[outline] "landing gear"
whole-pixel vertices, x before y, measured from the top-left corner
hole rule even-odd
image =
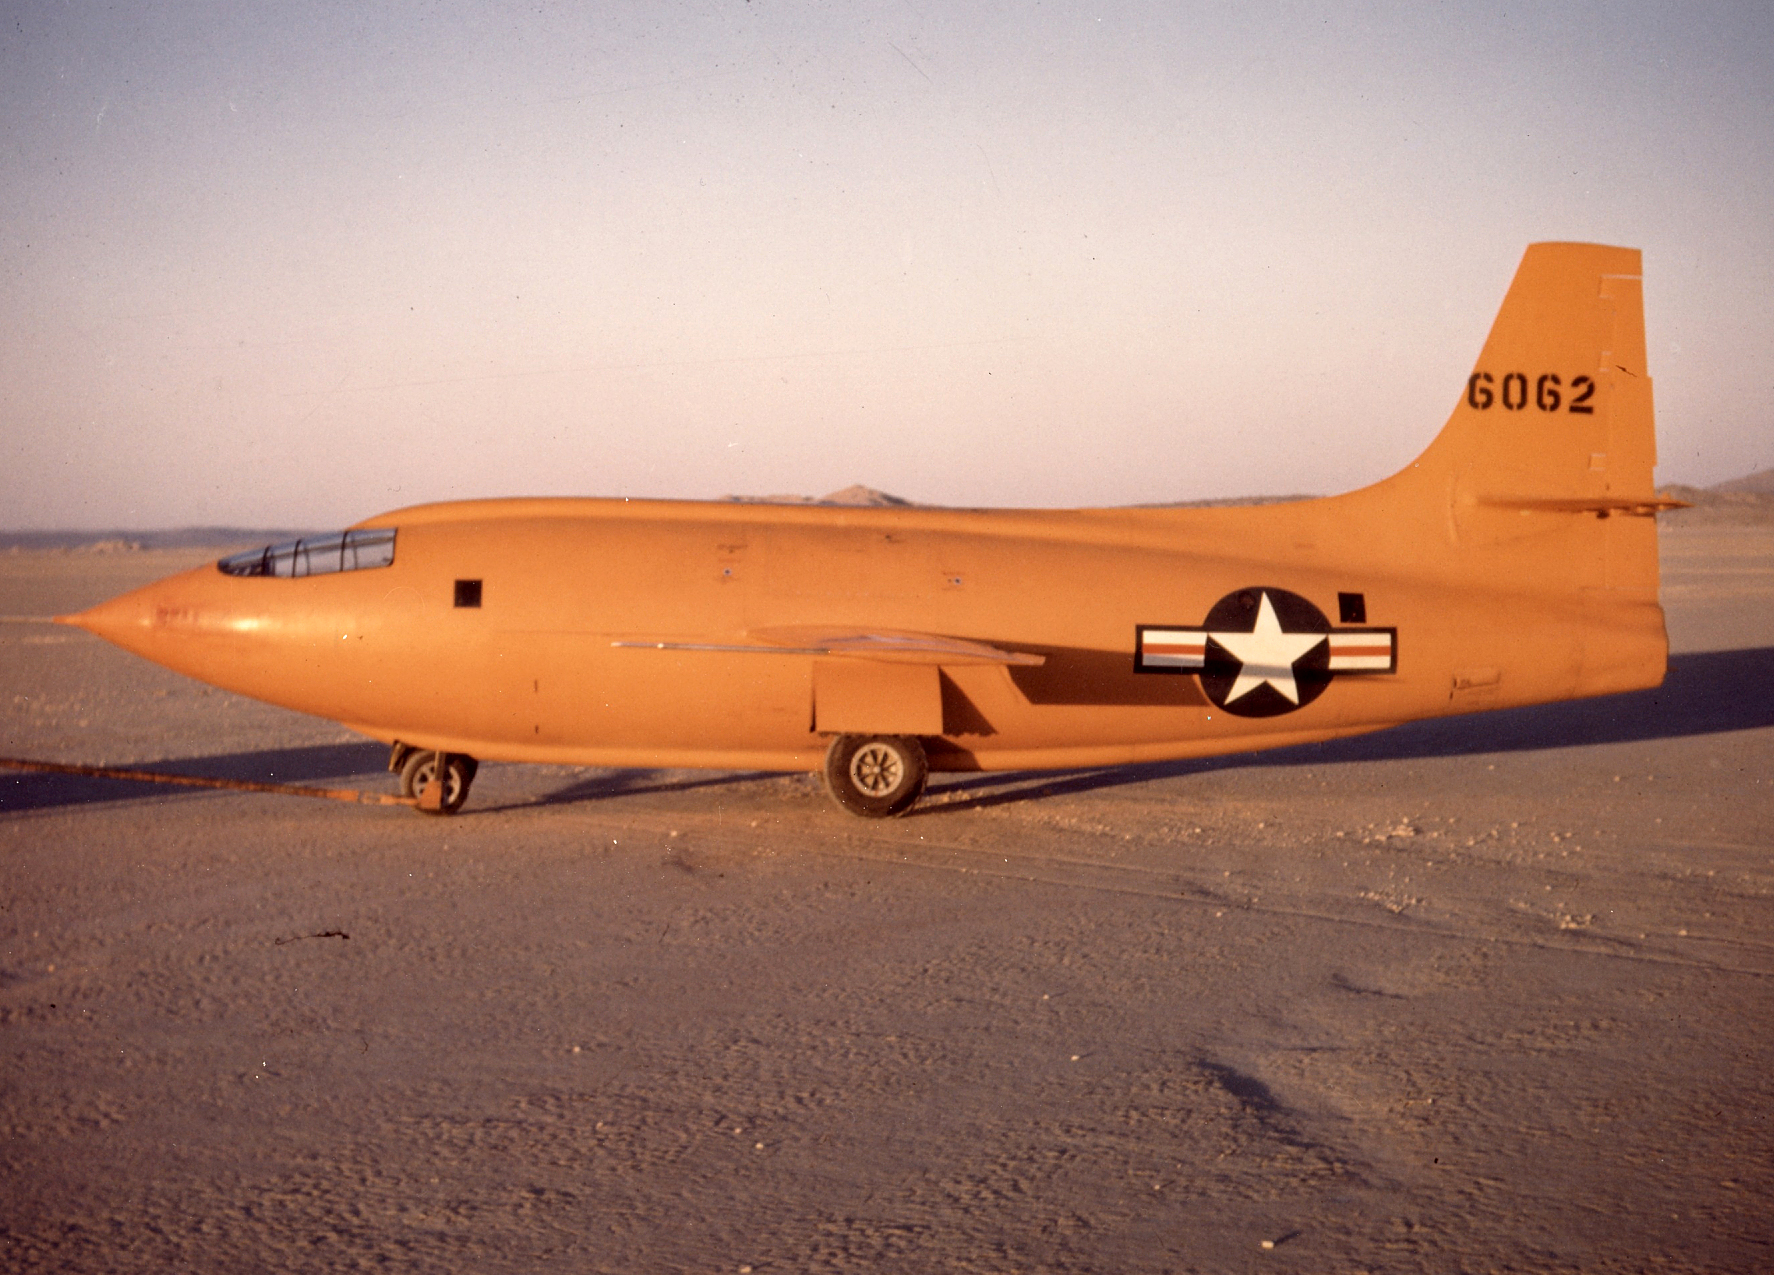
[[[923,790],[929,769],[924,749],[916,737],[840,735],[831,740],[823,772],[830,795],[846,812],[863,817],[882,818],[900,815],[909,810]]]
[[[401,768],[401,794],[419,802],[417,809],[424,813],[439,815],[451,815],[457,812],[465,801],[478,767],[477,760],[464,754],[454,753],[445,754],[444,779],[441,792],[427,800],[427,791],[438,772],[438,754],[430,750],[412,749],[406,753]]]

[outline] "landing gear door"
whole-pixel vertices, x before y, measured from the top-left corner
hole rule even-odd
[[[824,659],[813,662],[813,715],[815,731],[822,734],[898,735],[931,737],[943,734],[942,700],[939,667],[932,663],[904,663],[867,659]]]

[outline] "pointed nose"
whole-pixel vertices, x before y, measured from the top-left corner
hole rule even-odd
[[[54,623],[80,628],[128,649],[134,649],[147,634],[153,622],[155,606],[151,596],[155,586],[149,586],[120,596],[78,613],[54,616]]]
[[[81,628],[138,655],[182,670],[178,650],[192,637],[238,621],[217,604],[215,580],[223,579],[212,569],[199,568],[159,580],[78,613],[55,617],[55,622]]]
[[[288,637],[276,606],[267,607],[264,593],[250,587],[263,581],[244,580],[221,573],[211,564],[170,576],[80,612],[56,617],[57,622],[83,629],[131,653],[188,676],[229,689],[241,689],[243,672],[262,671],[279,639]],[[296,637],[297,645],[313,645],[305,631]],[[319,623],[330,632],[335,620],[328,614]],[[263,694],[258,684],[246,693]],[[333,632],[340,633],[353,631],[347,626]]]

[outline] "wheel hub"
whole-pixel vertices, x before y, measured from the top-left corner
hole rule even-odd
[[[852,759],[849,769],[851,778],[859,790],[871,796],[884,796],[895,790],[902,781],[904,774],[903,762],[894,750],[880,744],[871,744],[859,750]]]

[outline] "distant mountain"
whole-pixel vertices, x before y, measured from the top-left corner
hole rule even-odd
[[[1225,508],[1295,503],[1319,498],[1308,494],[1292,494],[1292,495],[1221,498],[1155,503],[1134,507],[1143,508]]]
[[[1750,493],[1774,495],[1774,468],[1768,468],[1742,477],[1713,485],[1709,490],[1726,493]]]
[[[0,552],[38,550],[116,553],[163,549],[213,548],[219,551],[275,543],[324,533],[311,530],[203,526],[153,531],[100,530],[0,531]],[[1689,502],[1695,508],[1665,516],[1681,521],[1730,522],[1774,522],[1774,467],[1704,488],[1677,484],[1663,487],[1661,494]],[[760,496],[730,495],[722,499],[740,503],[906,508],[922,507],[917,503],[858,483],[820,497],[784,494]],[[1306,495],[1248,497],[1150,503],[1144,508],[1188,508],[1263,505],[1312,499]]]
[[[250,529],[235,527],[190,527],[177,529],[152,531],[100,530],[0,531],[0,550],[56,550],[106,553],[161,549],[212,548],[222,549],[269,544],[324,533],[287,529]]]
[[[1659,494],[1687,502],[1692,508],[1674,511],[1663,516],[1664,520],[1677,524],[1692,523],[1719,524],[1774,524],[1774,470],[1765,470],[1703,489],[1674,483],[1661,489]]]
[[[882,507],[915,507],[914,502],[859,484],[853,485],[821,497],[782,494],[762,496],[728,495],[723,500],[744,503],[826,505]]]
[[[790,495],[751,496],[729,495],[724,500],[743,503],[756,503],[913,508],[930,507],[859,484],[855,484],[822,497]],[[1167,502],[1157,502],[1127,507],[1134,508],[1192,508],[1229,507],[1288,503],[1315,498],[1308,495],[1286,495],[1282,496],[1262,496]]]
[[[859,484],[854,484],[820,498],[818,503],[833,505],[886,507],[911,507],[914,502]]]

